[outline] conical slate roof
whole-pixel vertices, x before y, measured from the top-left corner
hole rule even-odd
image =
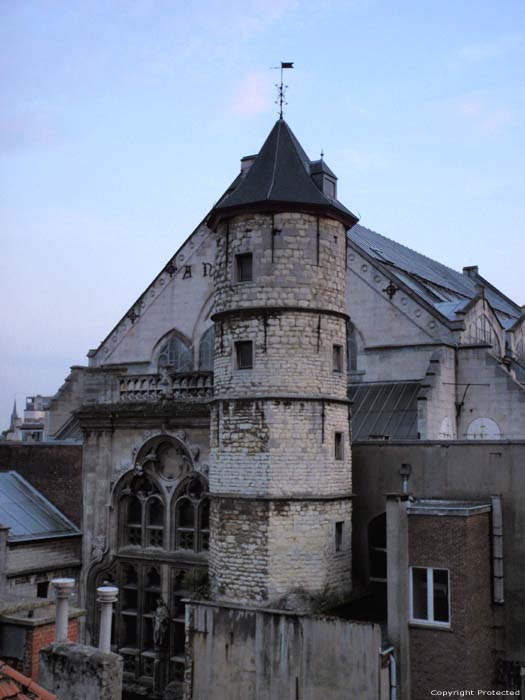
[[[325,195],[314,182],[311,176],[311,162],[285,120],[278,119],[247,174],[239,180],[237,187],[220,201],[211,212],[209,226],[214,229],[221,220],[242,212],[285,211],[301,211],[335,218],[349,228],[357,222],[358,218],[336,200]]]

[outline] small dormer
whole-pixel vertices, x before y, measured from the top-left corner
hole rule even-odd
[[[253,154],[255,155],[249,155],[242,158],[241,159],[241,175],[245,176],[248,172],[253,164],[257,156],[257,154]]]
[[[322,159],[316,161],[312,161],[310,165],[310,172],[312,179],[318,188],[329,198],[333,200],[337,200],[337,177],[326,164]]]

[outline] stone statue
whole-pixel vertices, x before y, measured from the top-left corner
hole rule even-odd
[[[167,646],[170,617],[169,611],[163,599],[159,598],[157,601],[157,606],[154,613],[153,638],[155,650],[163,650]]]
[[[173,381],[169,374],[168,369],[163,366],[160,370],[160,377],[159,384],[160,390],[162,394],[165,398],[173,398]]]

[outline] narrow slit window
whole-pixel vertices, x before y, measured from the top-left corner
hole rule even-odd
[[[236,255],[236,278],[237,282],[251,282],[253,279],[253,257],[252,253],[246,253],[242,254]]]
[[[335,551],[338,552],[342,550],[343,542],[343,533],[344,521],[340,521],[335,523]]]
[[[341,432],[336,432],[334,436],[334,458],[337,460],[343,460],[344,456],[344,452],[343,433]]]
[[[252,369],[253,367],[253,345],[252,341],[239,341],[235,343],[236,359],[237,369],[241,370]]]
[[[340,345],[333,345],[333,371],[340,374],[343,370],[343,347]]]

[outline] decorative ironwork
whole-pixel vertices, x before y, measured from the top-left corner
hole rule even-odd
[[[139,314],[134,310],[136,309],[132,309],[127,315],[127,318],[130,319],[132,324],[134,324],[137,319],[138,317],[139,319]]]
[[[294,67],[293,62],[281,62],[280,68],[281,76],[280,83],[275,85],[278,91],[278,95],[277,99],[274,103],[279,105],[279,118],[282,119],[283,117],[283,107],[288,104],[285,97],[288,86],[284,84],[283,79],[283,71],[286,69],[293,69]],[[279,69],[279,66],[274,68]]]
[[[386,288],[381,291],[385,292],[387,294],[390,300],[393,298],[399,289],[392,281],[390,281]]]

